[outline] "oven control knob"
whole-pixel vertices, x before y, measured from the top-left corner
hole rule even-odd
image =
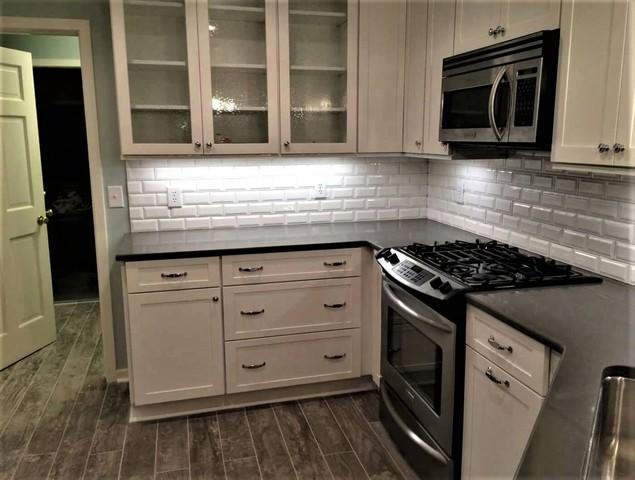
[[[452,291],[452,287],[450,283],[446,281],[447,282],[442,283],[439,289],[441,293],[446,294]]]
[[[394,253],[388,255],[387,259],[390,264],[394,265],[400,262],[398,255]]]
[[[441,278],[437,276],[438,277],[434,277],[431,281],[430,279],[430,285],[433,289],[437,289],[441,286],[442,282]]]

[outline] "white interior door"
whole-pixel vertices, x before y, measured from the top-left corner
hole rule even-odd
[[[0,47],[0,167],[2,186],[0,202],[0,369],[7,366],[55,340],[55,328],[52,289],[46,223],[38,224],[38,217],[45,216],[45,211],[31,54]]]

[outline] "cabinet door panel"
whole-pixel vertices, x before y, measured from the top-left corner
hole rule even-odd
[[[617,0],[602,2],[589,2],[582,0],[569,0],[564,2],[562,10],[561,39],[555,121],[554,141],[552,149],[552,161],[567,163],[613,165],[613,152],[600,153],[598,147],[601,142],[612,146],[616,134],[621,66],[624,49],[624,34],[626,26],[626,0]]]
[[[383,1],[362,2],[360,6],[359,96],[358,152],[402,152],[404,102],[404,77],[406,18],[406,0],[381,0]]]
[[[615,165],[631,167],[635,166],[635,63],[633,57],[635,54],[635,5],[632,1],[627,4],[628,10],[622,70],[622,76],[620,92],[618,126],[615,143],[623,146],[625,151],[615,153]]]
[[[500,24],[503,2],[495,0],[456,0],[456,13],[455,36],[454,53],[456,54],[483,47],[495,42],[495,38],[488,34],[489,28],[495,28]],[[450,24],[444,24],[443,27],[445,27]]]
[[[514,478],[525,447],[528,441],[543,400],[541,397],[491,362],[470,348],[466,346],[465,395],[465,406],[463,444],[462,478]],[[502,384],[498,384],[487,376],[487,373]]]
[[[135,405],[141,405],[224,394],[223,344],[221,303],[213,301],[214,297],[220,298],[220,289],[212,288],[171,292],[128,294],[128,338],[131,364],[132,392]]]
[[[454,33],[453,29],[455,13],[455,3],[442,0],[429,0],[428,10],[427,49],[425,92],[424,138],[423,149],[425,154],[448,155],[448,145],[439,141],[439,132],[441,101],[442,62],[444,58],[451,55],[454,47]]]
[[[358,5],[357,0],[334,0],[330,2],[290,0],[281,0],[278,5],[279,21],[281,128],[282,153],[316,153],[355,152],[357,143],[356,133],[357,115],[357,51]]]
[[[146,3],[120,0],[111,0],[111,14],[117,93],[122,154],[190,154],[202,152],[202,126],[200,112],[200,91],[196,11],[196,3],[192,0],[180,3],[161,0]]]
[[[203,105],[202,110],[205,139],[205,152],[223,154],[275,153],[279,151],[278,109],[277,34],[276,6],[274,0],[246,0],[238,3],[224,0],[211,0],[198,2],[198,24]]]
[[[497,40],[503,41],[533,33],[542,30],[549,30],[558,28],[560,23],[560,12],[561,0],[507,0],[503,5],[501,24],[506,30],[505,34],[498,37]]]
[[[422,153],[423,149],[424,115],[426,74],[427,29],[428,3],[424,0],[408,0],[407,7],[405,78],[404,118],[403,151],[407,153]]]

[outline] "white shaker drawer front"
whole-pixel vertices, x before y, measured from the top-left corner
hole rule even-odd
[[[128,321],[128,337],[130,357],[129,367],[134,401],[135,405],[142,405],[224,394],[224,388],[222,318],[219,288],[181,291],[146,293],[128,295],[129,316]]]
[[[474,349],[541,395],[546,395],[549,386],[550,351],[548,347],[488,314],[470,305],[467,311],[467,320],[466,343]]]
[[[129,262],[125,264],[127,288],[128,293],[174,290],[213,287],[220,285],[220,263],[218,257],[212,258],[198,258]]]
[[[349,278],[225,287],[223,293],[225,332],[225,340],[232,340],[328,330],[359,327],[361,318],[361,282],[359,277]]]
[[[305,251],[227,256],[222,258],[223,285],[233,285],[328,278],[357,276],[361,275],[361,254],[359,249],[337,249],[333,250]]]
[[[259,339],[230,341],[225,343],[227,392],[233,393],[359,377],[361,371],[360,338],[360,329],[344,330],[292,335]]]

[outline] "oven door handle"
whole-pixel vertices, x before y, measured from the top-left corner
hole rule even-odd
[[[389,398],[385,388],[381,388],[381,396],[388,411],[399,428],[418,446],[430,456],[443,465],[448,465],[448,460],[444,455],[432,446],[420,438],[416,433],[412,431],[400,417],[397,412],[390,398]]]
[[[453,329],[449,327],[433,320],[420,314],[414,310],[398,297],[391,287],[387,282],[384,282],[384,291],[391,301],[395,303],[399,308],[418,320],[430,326],[448,333],[452,333]]]
[[[494,111],[495,103],[496,96],[501,83],[504,77],[507,73],[507,67],[502,67],[497,74],[492,85],[492,87],[489,98],[488,107],[488,113],[490,125],[496,137],[500,141],[504,134],[505,128],[501,131],[497,125]],[[511,104],[511,98],[510,100],[510,106]]]

